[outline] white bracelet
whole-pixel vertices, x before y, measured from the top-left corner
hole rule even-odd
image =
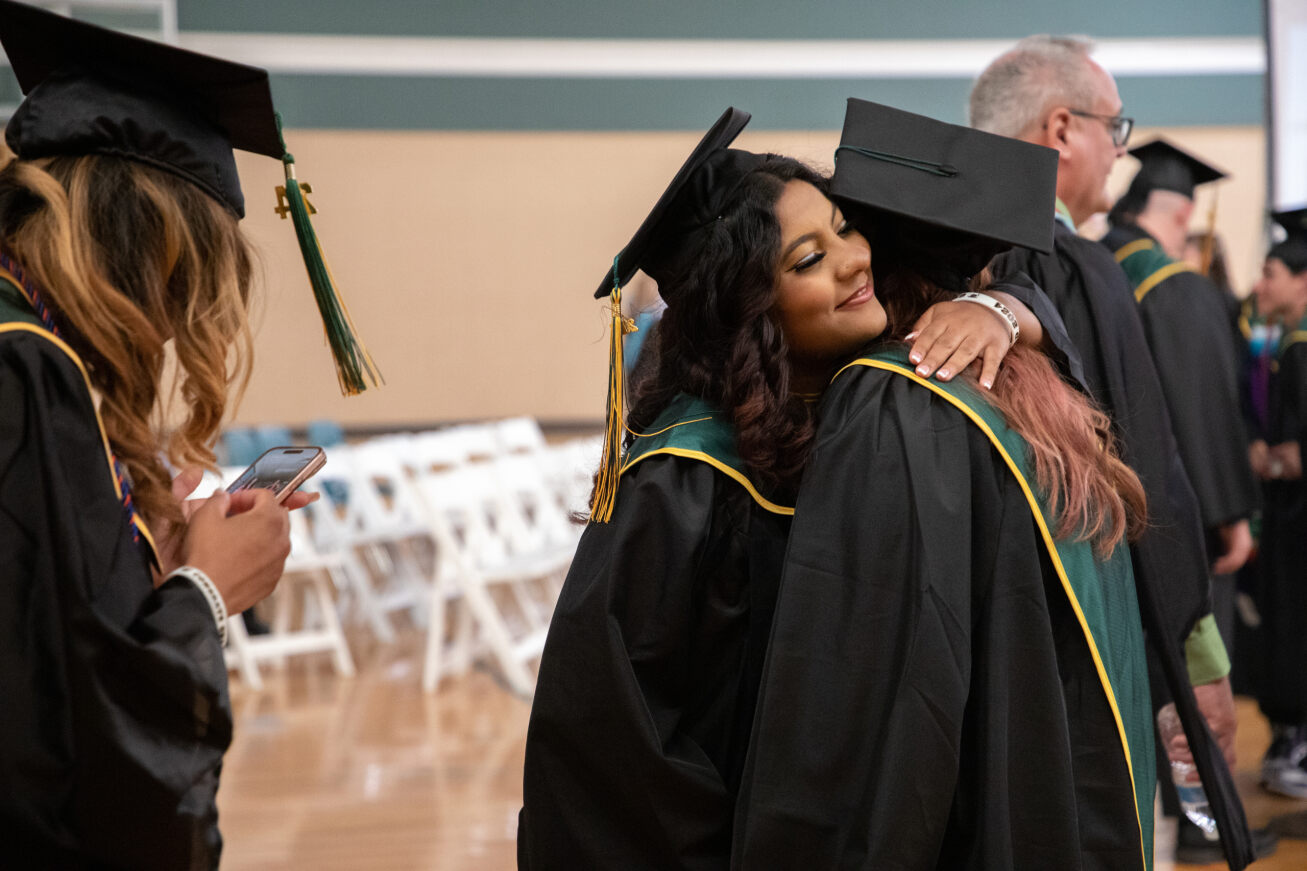
[[[226,648],[227,642],[227,626],[228,612],[224,601],[216,586],[205,572],[193,566],[185,565],[175,569],[168,575],[169,579],[176,577],[184,578],[192,582],[197,589],[202,593],[207,601],[218,630],[221,645]]]
[[[955,301],[971,302],[985,306],[993,310],[1003,319],[1009,330],[1010,347],[1016,344],[1020,333],[1020,328],[1016,317],[1010,309],[999,300],[986,294],[974,292],[966,292],[956,297]]]

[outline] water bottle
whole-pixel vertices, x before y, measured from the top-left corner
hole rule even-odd
[[[1187,741],[1174,704],[1169,703],[1158,711],[1157,724],[1163,746],[1166,750],[1173,782],[1178,795],[1181,807],[1187,818],[1201,830],[1208,841],[1218,841],[1219,833],[1202,782],[1189,754]]]

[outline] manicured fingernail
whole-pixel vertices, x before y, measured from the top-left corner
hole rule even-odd
[[[947,368],[943,368],[938,371],[937,376],[941,379],[948,379],[952,373]]]
[[[987,390],[992,389],[992,380],[988,379],[985,379],[981,381],[983,387]]]
[[[923,364],[916,367],[916,372],[921,375],[925,376],[930,374],[930,367],[924,364]]]
[[[920,333],[914,331],[905,336],[904,341],[910,342],[917,337]]]
[[[914,351],[909,354],[909,358],[912,363],[919,363],[923,357],[923,353],[916,351]]]

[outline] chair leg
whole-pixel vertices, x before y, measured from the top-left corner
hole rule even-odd
[[[228,618],[228,639],[229,645],[234,654],[237,668],[243,680],[254,690],[263,690],[263,683],[256,660],[251,649],[250,640],[241,617],[238,613]]]
[[[513,690],[524,696],[531,696],[534,686],[534,681],[529,670],[516,654],[514,642],[489,592],[479,578],[471,578],[460,572],[459,578],[464,600],[474,615],[504,673],[505,678]]]
[[[271,627],[274,637],[285,637],[291,630],[294,602],[293,590],[295,585],[294,581],[287,585],[284,578],[278,585],[278,590],[266,600],[272,607],[274,611]],[[278,669],[284,669],[286,664],[286,656],[267,657],[268,661]]]
[[[333,658],[337,674],[346,677],[352,677],[355,673],[354,664],[335,607],[330,587],[331,581],[331,574],[320,570],[314,573],[312,585],[320,620],[324,629],[333,639]]]
[[[445,626],[446,620],[445,609],[444,576],[438,569],[434,573],[434,580],[430,597],[429,614],[423,672],[423,690],[428,693],[434,692],[438,685],[442,674],[441,670],[445,643]]]
[[[395,637],[394,631],[378,601],[370,581],[370,575],[359,559],[356,553],[352,549],[343,552],[343,561],[342,570],[350,591],[356,597],[359,608],[377,640],[386,644],[394,643]]]
[[[449,655],[450,663],[449,670],[451,674],[462,675],[467,673],[471,667],[475,644],[475,619],[465,600],[460,596],[456,596],[453,600],[457,607],[455,616],[453,641]]]

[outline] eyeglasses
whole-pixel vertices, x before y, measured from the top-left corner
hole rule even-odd
[[[1116,147],[1124,147],[1127,143],[1133,127],[1134,119],[1118,115],[1112,116],[1069,109],[1070,114],[1077,116],[1096,119],[1104,122],[1107,126]]]

